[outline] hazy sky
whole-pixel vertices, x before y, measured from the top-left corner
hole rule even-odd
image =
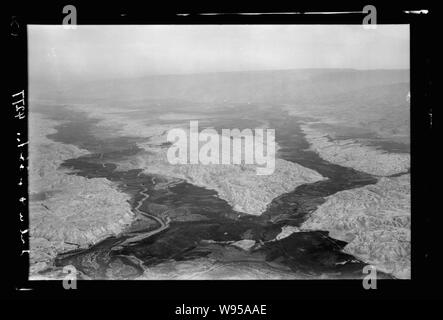
[[[308,68],[405,69],[409,68],[409,25],[380,25],[374,30],[366,30],[360,25],[349,26],[329,25],[274,25],[254,26],[250,25],[172,26],[78,26],[75,30],[65,29],[61,26],[45,26],[33,25],[28,27],[29,65],[30,78],[55,78],[64,77],[97,79],[111,77],[135,77],[152,74],[168,74],[228,71]]]

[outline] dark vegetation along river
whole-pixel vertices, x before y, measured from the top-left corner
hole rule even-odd
[[[303,185],[274,199],[263,214],[258,217],[237,212],[225,201],[218,198],[216,192],[181,181],[173,181],[161,176],[142,174],[140,170],[116,171],[116,162],[141,151],[136,145],[139,139],[130,137],[108,138],[104,135],[93,134],[97,120],[88,117],[84,114],[61,109],[51,110],[50,116],[55,119],[64,119],[64,123],[57,127],[58,132],[48,137],[54,140],[74,145],[89,150],[92,154],[65,161],[63,166],[74,169],[75,174],[90,178],[103,177],[118,183],[121,190],[131,195],[131,205],[138,218],[126,231],[117,237],[110,237],[86,249],[81,249],[57,255],[55,266],[73,265],[81,271],[83,278],[98,279],[129,279],[142,275],[145,270],[164,262],[172,263],[206,257],[216,259],[217,263],[234,265],[240,268],[244,265],[265,269],[273,268],[275,272],[293,273],[294,278],[362,278],[364,263],[340,251],[347,243],[329,238],[326,231],[297,232],[279,241],[272,241],[281,231],[282,226],[288,225],[299,226],[316,207],[325,201],[325,197],[339,191],[376,183],[376,179],[370,175],[324,161],[315,153],[308,150],[309,146],[299,126],[300,118],[290,117],[278,108],[274,108],[270,111],[251,111],[253,107],[242,107],[241,111],[212,114],[213,118],[205,123],[216,128],[253,128],[265,118],[270,128],[276,128],[276,141],[280,146],[279,157],[317,171],[328,179],[323,181]],[[228,243],[242,239],[253,239],[259,244],[250,251],[237,255],[232,253],[233,247]],[[380,277],[390,277],[381,273]]]

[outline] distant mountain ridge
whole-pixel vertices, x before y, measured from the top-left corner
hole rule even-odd
[[[70,84],[70,79],[62,79],[63,83],[57,82],[50,84],[46,81],[30,83],[32,97],[39,99],[47,99],[57,96],[71,100],[85,100],[120,99],[124,97],[131,99],[175,99],[198,102],[268,103],[282,103],[307,102],[326,98],[332,95],[342,94],[350,91],[363,90],[368,87],[390,85],[400,83],[409,83],[409,70],[365,70],[343,69],[299,69],[295,70],[247,71],[172,75],[152,75],[140,78],[126,79],[109,79],[101,81],[89,81],[85,79],[82,83]]]

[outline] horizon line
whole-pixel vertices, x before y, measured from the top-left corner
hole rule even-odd
[[[242,73],[265,72],[279,72],[302,71],[307,71],[311,70],[314,71],[329,70],[358,71],[400,71],[409,71],[411,67],[397,68],[383,68],[363,69],[347,67],[307,67],[305,68],[276,69],[256,69],[223,71],[207,71],[201,72],[179,73],[154,73],[141,75],[127,76],[126,75],[121,77],[115,76],[100,78],[102,79],[110,79],[108,80],[117,79],[134,79],[146,77],[176,76],[206,75],[217,74]],[[71,79],[81,79],[81,76],[70,76]],[[37,76],[36,78],[44,79],[45,77],[41,78]],[[95,79],[99,80],[99,78]]]

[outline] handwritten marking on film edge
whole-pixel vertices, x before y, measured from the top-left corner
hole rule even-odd
[[[11,104],[14,108],[15,113],[14,118],[21,120],[25,120],[25,92],[26,91],[22,90],[12,95],[13,100]],[[29,230],[22,225],[24,221],[22,211],[21,209],[19,212],[19,217],[20,225],[19,230],[20,236],[20,240],[22,244],[22,248],[20,256],[24,254],[29,254],[29,250],[25,248],[26,241],[24,235],[28,234]],[[26,174],[25,159],[24,153],[22,150],[19,154],[19,180],[17,184],[20,188],[23,184],[23,174]],[[22,141],[20,132],[17,132],[16,139],[18,149],[25,147],[28,143],[28,141]],[[19,195],[18,201],[25,207],[27,198],[23,195]]]

